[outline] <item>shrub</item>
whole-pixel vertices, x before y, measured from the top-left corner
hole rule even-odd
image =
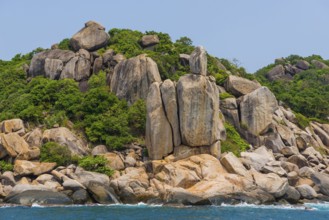
[[[13,171],[13,166],[12,164],[2,160],[0,162],[0,169],[2,172],[9,171]]]
[[[220,93],[219,96],[221,100],[225,100],[224,99],[235,97],[234,96],[226,92],[222,92],[224,93]]]
[[[59,145],[58,143],[52,142],[48,142],[42,146],[41,149],[40,156],[40,160],[44,162],[56,162],[58,166],[66,166],[73,163],[74,165],[76,162],[76,158],[74,157],[72,157],[72,155],[69,149],[65,146]]]
[[[142,135],[145,133],[146,119],[146,104],[144,100],[141,99],[137,101],[134,104],[129,107],[128,114],[129,125],[132,130],[132,132],[138,135]]]
[[[297,123],[300,128],[304,129],[309,126],[310,122],[310,120],[306,117],[303,115],[299,113],[295,113],[296,119],[297,119]]]
[[[234,127],[234,126],[226,122],[224,125],[226,129],[227,138],[225,141],[221,142],[221,151],[224,152],[231,152],[235,154],[236,156],[240,156],[240,153],[245,151],[249,148],[249,144],[242,138],[241,137]]]
[[[64,50],[72,50],[71,46],[70,45],[70,39],[68,38],[63,39],[58,45],[58,48]]]
[[[105,165],[107,165],[107,159],[103,156],[98,155],[96,156],[90,156],[84,157],[81,159],[79,161],[78,165],[86,170],[90,171],[97,172],[105,174],[109,176],[112,176],[114,172],[115,171]]]

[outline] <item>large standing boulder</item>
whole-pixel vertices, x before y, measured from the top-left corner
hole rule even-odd
[[[161,82],[161,80],[157,65],[152,59],[148,57],[144,54],[122,61],[115,67],[113,75],[111,79],[110,88],[113,93],[115,93],[118,98],[127,100],[128,104],[132,104],[139,99],[146,99],[150,85],[154,82]]]
[[[101,48],[106,46],[110,37],[105,31],[105,28],[99,24],[93,21],[88,21],[90,22],[85,23],[85,27],[83,28],[72,37],[70,41],[70,44],[75,51],[77,51],[82,48],[83,49],[85,49],[89,51],[94,51]]]
[[[147,106],[146,129],[146,145],[148,149],[149,156],[153,159],[161,159],[166,156],[173,151],[173,136],[170,124],[166,116],[164,107],[162,102],[160,89],[159,84],[156,82],[151,85],[147,99]]]
[[[31,175],[31,174],[36,176],[41,174],[49,172],[55,168],[57,164],[56,163],[40,162],[34,162],[23,160],[16,160],[14,166],[14,173],[18,175],[24,176],[25,175]]]
[[[180,132],[179,122],[178,111],[177,100],[176,89],[175,85],[171,80],[167,79],[162,83],[160,88],[161,92],[162,100],[164,106],[165,112],[172,129],[174,147],[178,147],[181,143]]]
[[[190,67],[190,71],[194,74],[202,75],[206,76],[207,74],[207,53],[205,49],[201,46],[200,47],[196,47],[195,49],[190,56],[189,61]]]
[[[309,69],[310,65],[307,61],[303,60],[301,60],[296,63],[296,67],[300,69],[305,70]]]
[[[220,139],[220,129],[219,127],[221,122],[219,116],[219,106],[218,89],[215,83],[211,82],[205,75],[186,74],[180,78],[177,84],[177,95],[179,110],[180,127],[182,142],[184,145],[191,146],[208,146],[214,143]]]
[[[278,107],[278,104],[276,99],[272,92],[266,87],[260,87],[254,91],[244,96],[243,97],[240,103],[241,121],[241,126],[245,128],[249,132],[257,136],[267,128],[272,122],[273,114]]]
[[[49,129],[44,131],[43,135],[42,140],[43,143],[50,142],[55,142],[61,145],[69,147],[68,148],[72,154],[80,156],[83,156],[88,154],[88,148],[85,143],[81,140],[68,129],[64,127],[58,127],[60,128],[55,128]]]
[[[229,92],[238,97],[244,95],[245,95],[259,88],[260,86],[260,84],[238,76],[230,75],[226,81],[225,85],[225,89]]]

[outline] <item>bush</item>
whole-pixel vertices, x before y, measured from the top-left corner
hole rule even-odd
[[[134,104],[129,107],[128,114],[129,125],[132,130],[132,132],[138,135],[144,135],[146,126],[146,104],[144,100],[141,99],[137,101]]]
[[[13,166],[12,164],[2,160],[0,162],[0,169],[2,172],[9,171],[13,171]]]
[[[310,122],[310,120],[306,117],[303,115],[299,113],[295,113],[296,119],[297,119],[297,123],[300,128],[304,129],[309,126]]]
[[[249,144],[243,139],[232,125],[226,122],[224,125],[226,129],[227,138],[225,141],[221,142],[221,151],[224,152],[231,152],[235,154],[236,156],[240,156],[240,153],[245,151],[249,148]]]
[[[42,146],[41,149],[40,156],[40,160],[43,162],[56,162],[58,166],[66,166],[72,164],[76,164],[76,162],[77,162],[75,157],[73,157],[69,149],[65,146],[59,145],[58,143],[52,142],[48,142]]]
[[[222,92],[224,93],[220,93],[219,96],[221,100],[225,100],[224,99],[235,97],[234,96],[226,92]]]
[[[78,165],[86,170],[90,171],[97,172],[105,174],[109,176],[112,176],[114,172],[115,171],[105,165],[107,165],[107,159],[103,156],[98,155],[96,156],[88,156],[81,159],[79,161]]]

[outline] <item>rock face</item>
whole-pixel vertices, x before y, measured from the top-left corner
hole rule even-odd
[[[56,164],[57,163],[49,163],[43,162],[45,163],[27,161],[25,160],[16,160],[15,163],[14,168],[14,172],[19,175],[28,175],[32,174],[34,175],[38,175],[49,172],[55,168]]]
[[[153,159],[160,159],[167,155],[173,151],[173,135],[170,124],[166,116],[161,97],[160,86],[159,88],[159,83],[156,82],[151,85],[149,93],[147,99],[147,107],[146,130],[146,145],[148,148],[149,156]]]
[[[249,132],[255,135],[258,135],[266,129],[272,121],[273,114],[278,107],[277,101],[275,97],[271,91],[266,87],[262,87],[248,94],[243,97],[240,103],[241,119],[241,125],[245,127]]]
[[[78,139],[70,130],[64,127],[58,127],[60,128],[56,128],[45,130],[43,134],[42,141],[44,143],[52,141],[64,146],[67,146],[69,150],[70,150],[72,154],[80,156],[83,156],[88,154],[88,149],[86,145],[87,144],[84,144],[82,140]]]
[[[9,120],[6,120],[1,122],[0,126],[1,130],[1,133],[13,133],[11,132],[17,133],[21,135],[25,134],[25,129],[23,121],[20,119],[13,119]]]
[[[85,27],[83,28],[72,37],[70,41],[70,44],[75,51],[77,51],[82,48],[83,49],[85,49],[89,51],[94,51],[103,47],[106,46],[110,37],[109,36],[105,31],[105,28],[99,24],[93,21],[88,21],[90,22],[85,23]]]
[[[190,69],[193,74],[204,75],[204,76],[207,75],[207,55],[206,50],[202,47],[196,47],[196,48],[191,54],[189,59]]]
[[[197,47],[191,56],[190,63],[191,69],[194,69],[195,74],[188,74],[181,77],[178,82],[176,88],[174,83],[167,79],[163,84],[156,83],[152,83],[147,100],[146,144],[152,159],[160,159],[167,155],[173,151],[173,147],[177,148],[174,153],[180,157],[193,153],[209,152],[219,158],[220,152],[220,146],[221,132],[225,134],[221,120],[219,118],[219,100],[218,96],[219,92],[215,83],[206,76],[206,51],[201,47]],[[205,147],[209,149],[198,150],[187,150],[186,147]],[[189,153],[181,153],[184,145],[184,151]]]
[[[139,99],[146,99],[150,85],[154,82],[161,82],[161,80],[157,65],[151,58],[146,57],[146,55],[141,55],[121,62],[115,67],[111,81],[110,86],[111,91],[116,94],[118,98],[127,100],[128,104],[132,104]]]
[[[261,86],[257,83],[244,78],[232,75],[230,75],[227,80],[225,84],[225,89],[229,92],[235,96],[239,97],[240,96],[245,95],[259,88]]]
[[[177,99],[175,84],[170,80],[168,79],[162,83],[160,88],[161,90],[161,96],[163,103],[166,115],[172,129],[173,143],[174,147],[176,147],[180,145],[181,144],[181,140],[179,122],[178,112]]]
[[[219,129],[218,127],[220,122],[218,113],[219,111],[219,107],[218,90],[215,84],[209,81],[205,76],[192,74],[187,74],[180,78],[177,84],[177,95],[179,110],[180,128],[183,144],[189,146],[201,146],[210,145],[220,139]]]

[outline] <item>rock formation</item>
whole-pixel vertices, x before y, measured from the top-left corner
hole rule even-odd
[[[163,84],[153,83],[148,96],[147,105],[146,143],[151,159],[160,159],[166,156],[173,151],[173,146],[176,148],[182,148],[179,144],[190,147],[208,147],[208,152],[218,157],[220,156],[221,121],[219,118],[219,103],[217,86],[206,75],[207,63],[205,50],[201,47],[197,47],[190,57],[190,64],[193,74],[188,74],[181,77],[175,87],[174,83],[167,79]]]
[[[118,98],[127,100],[128,104],[132,104],[139,99],[146,99],[148,93],[150,85],[154,82],[161,82],[161,80],[157,65],[153,60],[145,55],[141,55],[121,62],[115,67],[113,75],[111,78],[110,88],[112,92],[116,94]]]

